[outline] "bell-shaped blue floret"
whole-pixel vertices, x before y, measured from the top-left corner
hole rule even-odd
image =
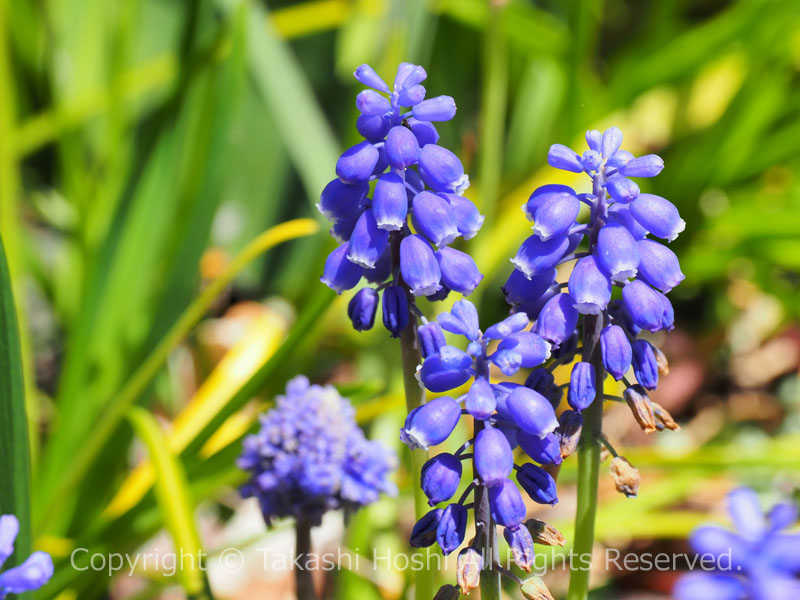
[[[630,368],[632,361],[632,349],[629,340],[622,327],[615,325],[608,325],[602,331],[600,337],[601,351],[604,368],[615,380],[619,381]]]
[[[630,159],[619,167],[619,173],[626,177],[655,177],[663,170],[664,166],[663,159],[656,155],[652,154]]]
[[[521,331],[530,324],[527,316],[523,313],[516,313],[487,328],[484,336],[489,339],[501,340],[510,335]]]
[[[443,346],[438,353],[426,358],[420,370],[420,378],[426,388],[435,393],[451,390],[465,383],[472,375],[472,358],[465,352],[452,346]]]
[[[622,166],[626,164],[634,158],[633,154],[628,151],[620,149],[609,158],[608,157],[606,164],[609,169],[617,169]]]
[[[431,446],[437,445],[445,441],[455,428],[461,415],[460,405],[452,398],[445,396],[435,398],[411,411],[407,416],[404,427],[401,431],[401,440],[412,449],[419,448],[427,449]]]
[[[390,91],[388,86],[380,76],[375,71],[372,67],[367,64],[362,64],[355,70],[354,75],[355,79],[364,85],[388,94]]]
[[[525,382],[525,386],[537,392],[546,397],[547,397],[551,390],[555,385],[554,377],[550,371],[544,368],[540,368],[538,369],[534,369],[528,376]]]
[[[534,221],[536,210],[554,197],[564,194],[577,197],[575,192],[571,187],[560,184],[546,184],[535,189],[527,201],[522,207],[528,221]]]
[[[538,466],[531,463],[526,463],[519,468],[517,472],[517,480],[530,497],[537,503],[555,505],[558,501],[556,483],[547,471]]]
[[[450,289],[467,296],[473,292],[481,281],[483,277],[471,256],[463,252],[447,247],[443,247],[436,252],[436,256],[441,272],[441,281]]]
[[[610,206],[608,210],[608,225],[622,225],[632,236],[636,240],[644,239],[648,232],[633,216],[630,210],[630,206],[625,204],[615,203]]]
[[[422,236],[414,234],[403,238],[400,244],[400,269],[404,281],[409,287],[412,294],[416,296],[421,295],[430,295],[441,289],[441,273],[438,262],[431,247]]]
[[[491,360],[501,371],[505,375],[509,377],[514,375],[522,366],[522,356],[516,351],[508,349],[503,349],[497,351],[490,356]]]
[[[356,100],[356,106],[360,113],[369,116],[380,116],[392,110],[391,102],[384,96],[373,90],[364,90],[357,95]]]
[[[351,147],[342,154],[337,161],[336,166],[336,174],[344,183],[355,184],[368,181],[373,173],[379,159],[379,152],[370,142],[365,141]]]
[[[369,185],[365,182],[350,185],[343,182],[337,178],[328,183],[321,194],[320,202],[316,205],[319,211],[329,220],[336,220],[351,215],[355,212],[361,212],[364,207],[364,200],[369,190]]]
[[[456,194],[440,194],[447,200],[452,208],[454,213],[457,230],[464,240],[468,240],[475,236],[482,226],[485,218],[470,200]]]
[[[382,314],[384,327],[390,332],[392,337],[399,337],[403,330],[408,326],[409,320],[409,308],[407,294],[403,287],[396,285],[392,285],[385,288],[383,292]]]
[[[584,152],[581,156],[581,163],[585,172],[593,172],[597,170],[602,163],[602,157],[600,153],[591,149]]]
[[[443,313],[438,316],[437,319],[442,328],[446,331],[467,337],[471,341],[476,341],[480,336],[479,322],[477,310],[473,304],[469,301],[464,299],[454,303],[450,313]]]
[[[554,296],[549,300],[540,311],[536,324],[536,333],[556,346],[567,340],[575,330],[579,315],[573,299],[569,294],[562,293]]]
[[[414,85],[400,91],[397,98],[397,104],[404,107],[411,107],[423,101],[426,94],[426,89],[420,85]]]
[[[436,540],[436,534],[444,509],[438,508],[430,511],[418,520],[412,529],[411,535],[409,541],[411,547],[417,548],[430,547]]]
[[[396,92],[418,84],[426,79],[427,73],[423,67],[410,63],[402,62],[398,67],[397,73],[394,82],[394,88]]]
[[[519,431],[516,438],[519,445],[528,456],[535,461],[542,464],[560,464],[562,460],[560,452],[560,437],[555,433],[549,433],[543,437],[529,434],[523,431]]]
[[[640,260],[637,243],[629,231],[623,226],[616,224],[612,224],[601,228],[598,234],[596,253],[598,265],[615,281],[624,281],[636,275]]]
[[[679,578],[673,590],[673,595],[676,600],[739,600],[750,597],[749,587],[745,581],[732,573],[694,572]]]
[[[606,184],[606,188],[609,194],[616,202],[629,203],[636,199],[640,192],[639,186],[631,180],[620,175],[616,174],[609,178]]]
[[[416,163],[419,150],[419,143],[413,132],[403,126],[395,126],[388,132],[384,147],[388,164],[397,169],[404,169]]]
[[[420,148],[428,144],[436,144],[439,139],[439,134],[435,126],[428,121],[423,121],[410,117],[405,121],[417,139]]]
[[[551,351],[551,345],[545,340],[537,334],[532,332],[521,331],[512,334],[503,339],[498,346],[498,351],[507,350],[512,350],[520,354],[521,358],[521,367],[526,368],[533,368],[543,363],[550,357]]]
[[[595,381],[595,368],[591,363],[585,362],[577,362],[572,368],[569,385],[568,396],[568,402],[571,407],[577,411],[581,411],[589,407],[595,399],[597,392]]]
[[[520,305],[534,302],[544,295],[548,290],[554,281],[556,276],[556,270],[551,268],[528,279],[519,269],[514,269],[509,276],[502,288],[507,303],[514,305]]]
[[[580,209],[580,202],[575,194],[563,193],[547,193],[547,198],[535,209],[533,231],[543,241],[566,234],[575,221]]]
[[[442,453],[428,460],[422,468],[421,473],[421,488],[428,498],[430,506],[449,500],[456,492],[460,483],[462,472],[462,463],[458,458],[449,453]]]
[[[437,541],[444,555],[448,555],[458,548],[463,543],[465,535],[468,516],[468,510],[462,505],[453,503],[448,505],[444,510],[440,518],[437,530]]]
[[[535,559],[534,543],[530,532],[525,526],[505,527],[503,533],[504,537],[510,548],[513,560],[516,565],[527,572],[530,572]]]
[[[638,339],[632,344],[634,373],[639,384],[647,390],[656,390],[658,383],[658,366],[655,354],[652,347],[648,341],[642,339]]]
[[[520,525],[525,518],[526,514],[526,508],[520,492],[511,480],[506,478],[500,484],[489,489],[489,494],[490,510],[492,518],[496,523],[502,526],[512,528]]]
[[[451,192],[460,194],[469,186],[469,180],[464,171],[463,165],[455,154],[443,147],[435,144],[427,144],[420,149],[418,163],[419,173],[426,185],[436,192]]]
[[[436,321],[426,323],[417,328],[417,333],[422,357],[425,358],[438,353],[442,347],[446,345],[446,340],[443,331]]]
[[[354,228],[364,209],[361,209],[340,218],[335,221],[330,231],[331,235],[339,242],[348,242]]]
[[[23,563],[0,574],[0,597],[4,597],[8,594],[18,595],[39,589],[47,583],[53,575],[54,569],[51,557],[46,552],[36,551],[31,554]]]
[[[612,127],[605,130],[602,135],[600,150],[603,158],[608,158],[614,155],[619,149],[623,139],[623,135],[620,129],[616,127]]]
[[[485,428],[479,432],[475,439],[474,452],[474,464],[482,483],[487,486],[491,487],[499,485],[507,479],[513,469],[513,456],[511,446],[503,433],[496,428]]]
[[[414,222],[417,230],[439,247],[445,246],[455,240],[459,235],[454,212],[448,201],[443,197],[428,191],[423,191],[415,196],[412,203]]]
[[[553,237],[544,242],[535,234],[526,239],[519,249],[515,257],[510,262],[529,279],[536,275],[546,272],[550,272],[552,268],[556,266],[566,253],[570,244],[569,238],[565,236]]]
[[[357,118],[356,125],[357,131],[369,142],[375,144],[383,141],[392,125],[389,115],[381,115],[371,116],[362,114]]]
[[[542,395],[524,386],[520,386],[513,389],[506,400],[506,408],[513,422],[522,430],[532,435],[542,437],[555,430],[558,425],[558,421],[553,408],[549,401]]]
[[[465,398],[465,408],[472,417],[479,420],[483,420],[487,419],[494,413],[496,406],[496,401],[494,392],[491,385],[487,379],[479,377],[473,383]]]
[[[323,283],[339,294],[356,286],[361,278],[363,272],[362,268],[347,259],[348,243],[343,243],[336,249],[330,253],[326,261],[322,277],[320,278]]]
[[[377,225],[380,229],[392,231],[402,229],[405,224],[408,208],[408,200],[405,185],[402,178],[397,174],[390,172],[380,176],[375,186],[372,209]]]
[[[586,142],[588,147],[593,150],[597,151],[601,151],[602,136],[602,132],[598,130],[587,130],[585,137]]]
[[[669,292],[681,282],[685,277],[681,271],[678,259],[674,252],[662,244],[648,239],[644,239],[637,242],[638,253],[640,257],[639,270],[640,277],[649,284],[665,293]]]
[[[606,307],[611,298],[612,285],[609,276],[600,269],[593,255],[589,255],[578,260],[569,278],[568,289],[575,303],[575,307],[578,312],[584,314],[600,314]]]
[[[572,172],[579,173],[583,172],[583,167],[579,155],[569,148],[561,144],[553,144],[548,151],[547,163],[551,166],[555,168]]]
[[[388,231],[379,228],[372,209],[365,210],[357,222],[348,242],[347,259],[365,269],[373,269],[387,248],[389,235]]]
[[[454,99],[449,96],[443,95],[422,101],[413,107],[412,112],[414,118],[423,121],[449,121],[456,115],[456,105]]]
[[[354,329],[358,331],[370,330],[373,327],[379,301],[379,297],[376,290],[369,287],[365,287],[358,291],[353,297],[348,305],[348,316],[351,320]]]
[[[662,295],[644,282],[637,279],[626,284],[622,291],[623,306],[634,324],[642,329],[654,332],[663,329],[663,320],[665,312],[665,306],[662,300]]]
[[[677,238],[680,233],[685,229],[685,222],[681,217],[676,207],[670,202],[662,197],[651,194],[642,193],[630,205],[630,210],[635,220],[639,223],[653,235],[671,241]]]

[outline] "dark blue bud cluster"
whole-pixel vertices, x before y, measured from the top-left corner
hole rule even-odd
[[[716,526],[702,526],[694,531],[690,539],[693,549],[700,555],[714,557],[717,570],[689,574],[678,581],[674,591],[675,600],[707,600],[711,599],[730,600],[748,599],[755,600],[793,600],[800,597],[800,582],[797,578],[800,573],[800,534],[785,534],[784,530],[795,524],[798,517],[798,507],[792,503],[778,503],[765,515],[762,511],[757,495],[750,488],[740,488],[730,493],[728,499],[728,511],[737,531],[733,532]]]
[[[353,509],[375,502],[381,493],[395,494],[395,486],[387,477],[397,464],[395,454],[379,442],[367,440],[355,421],[353,407],[331,386],[311,385],[306,377],[298,376],[287,384],[286,395],[277,397],[275,408],[262,416],[260,431],[245,438],[243,452],[237,463],[240,468],[250,472],[250,480],[240,489],[243,497],[255,497],[259,500],[263,516],[269,525],[273,518],[292,517],[317,525],[326,511],[343,507]]]
[[[37,551],[28,556],[26,560],[17,566],[0,573],[0,600],[5,599],[8,594],[18,595],[39,589],[49,581],[53,574],[54,569],[51,557],[45,552]],[[19,522],[15,515],[1,515],[0,520],[0,568],[14,552],[14,546],[19,530]]]
[[[418,332],[424,360],[418,371],[420,382],[431,392],[448,392],[473,379],[467,392],[458,398],[440,395],[409,413],[400,437],[410,447],[427,449],[448,440],[463,414],[475,419],[476,436],[454,453],[441,453],[430,459],[422,469],[421,486],[432,507],[448,501],[444,508],[434,508],[415,525],[411,538],[412,545],[419,547],[438,543],[445,555],[454,552],[465,540],[470,494],[480,487],[487,491],[492,520],[502,526],[516,564],[530,571],[534,555],[532,535],[524,525],[526,510],[520,486],[533,501],[544,504],[556,504],[557,500],[555,481],[542,467],[532,462],[515,464],[514,451],[517,447],[539,464],[558,464],[562,461],[552,390],[546,390],[550,398],[531,387],[508,381],[491,382],[489,366],[494,365],[507,377],[514,376],[521,369],[534,369],[550,358],[551,344],[532,329],[526,313],[517,313],[481,331],[475,306],[465,299],[454,303],[451,311],[440,314],[435,322],[424,322]],[[477,478],[467,485],[459,500],[453,501],[462,481],[462,464],[471,458]],[[447,344],[443,330],[466,338],[466,350]],[[517,484],[510,478],[515,471]],[[472,445],[472,453],[464,453]]]
[[[592,182],[592,193],[579,193],[566,185],[545,185],[535,190],[523,208],[526,215],[533,223],[533,234],[525,241],[512,261],[515,267],[504,287],[505,296],[515,311],[523,313],[536,322],[534,332],[554,346],[554,353],[569,359],[578,352],[576,341],[583,317],[592,314],[603,320],[600,341],[603,368],[616,380],[624,379],[631,366],[638,384],[635,395],[646,432],[660,429],[645,391],[657,388],[659,372],[666,368],[663,356],[646,340],[636,338],[641,331],[671,330],[674,326],[674,311],[666,295],[684,279],[676,255],[664,245],[651,237],[673,241],[686,226],[674,205],[664,198],[641,191],[631,178],[654,177],[663,169],[663,160],[655,155],[636,157],[621,148],[622,134],[618,128],[613,127],[603,132],[592,130],[585,135],[589,149],[580,155],[563,145],[553,145],[547,154],[550,166],[571,172],[588,174]],[[595,367],[585,359],[573,366],[567,397],[570,406],[576,413],[586,409],[598,394]],[[556,266],[574,261],[568,281],[560,284],[556,279]],[[587,223],[579,220],[582,203],[589,207]]]
[[[403,62],[398,69],[392,90],[369,65],[361,65],[354,73],[356,80],[370,88],[359,93],[355,102],[360,113],[356,127],[365,140],[345,151],[337,162],[335,179],[326,186],[317,205],[322,214],[334,222],[331,233],[341,244],[328,257],[321,280],[338,293],[357,287],[362,277],[378,288],[359,291],[351,300],[348,312],[356,330],[367,330],[373,326],[379,303],[379,292],[383,291],[383,323],[392,336],[397,336],[408,325],[409,296],[425,296],[432,300],[441,300],[452,290],[468,296],[483,278],[470,255],[448,246],[458,238],[471,239],[481,227],[483,219],[472,202],[461,195],[470,183],[458,156],[437,143],[440,137],[433,122],[452,120],[456,111],[455,101],[449,95],[425,99],[426,91],[421,84],[428,76],[421,66]]]

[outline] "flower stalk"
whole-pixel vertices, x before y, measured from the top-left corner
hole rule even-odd
[[[410,309],[409,322],[401,334],[400,339],[403,373],[403,380],[407,413],[425,403],[425,392],[416,378],[416,370],[422,359],[416,331],[417,321],[415,314]],[[416,596],[417,600],[426,600],[433,597],[436,587],[436,572],[425,569],[420,569],[415,572]],[[416,451],[410,451],[409,458],[408,471],[412,479],[417,480],[428,457],[427,453]],[[419,486],[413,485],[415,516],[417,520],[421,519],[429,510],[426,496]],[[413,298],[408,306],[413,307]],[[427,554],[429,549],[421,549]]]
[[[313,573],[308,567],[311,550],[311,523],[303,519],[298,519],[295,523],[297,564],[300,567],[295,567],[296,592],[298,600],[317,600],[317,596],[315,590],[313,580]]]

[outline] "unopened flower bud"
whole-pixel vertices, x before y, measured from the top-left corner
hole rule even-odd
[[[609,470],[614,480],[617,491],[624,494],[628,497],[636,497],[641,479],[638,469],[632,465],[628,460],[620,456],[616,456],[611,462]]]
[[[525,571],[530,572],[535,558],[534,547],[534,542],[528,529],[524,525],[504,528],[504,536],[511,550],[512,558],[516,565]]]
[[[580,439],[582,430],[583,420],[581,413],[573,410],[566,410],[561,415],[559,419],[559,427],[557,431],[560,438],[560,453],[563,460],[573,454],[577,449]]]
[[[457,582],[462,594],[468,594],[474,589],[478,588],[480,584],[480,577],[483,564],[482,554],[474,548],[469,547],[464,549],[459,553],[457,561]]]
[[[553,597],[541,578],[535,576],[527,579],[522,583],[520,590],[524,599],[529,600],[554,600]]]
[[[436,532],[443,513],[444,509],[438,508],[430,511],[420,518],[413,527],[409,542],[412,547],[416,548],[429,547],[436,541]]]
[[[660,349],[653,345],[653,350],[655,354],[658,371],[660,375],[665,376],[669,374],[669,363],[667,358],[665,354]]]
[[[634,385],[626,389],[623,394],[624,398],[632,412],[634,417],[644,432],[649,434],[657,430],[652,404],[646,392],[642,386],[638,385]]]
[[[532,518],[527,520],[524,524],[532,536],[534,543],[549,546],[564,546],[566,541],[565,537],[559,530],[545,522],[537,519]]]
[[[663,427],[674,431],[679,431],[681,428],[674,420],[670,413],[659,404],[655,402],[651,401],[652,408],[657,422],[663,425]]]
[[[434,600],[457,600],[459,597],[459,588],[450,584],[446,584],[441,587],[437,592],[433,599]]]

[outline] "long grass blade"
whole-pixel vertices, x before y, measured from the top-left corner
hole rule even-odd
[[[205,288],[203,292],[185,311],[157,346],[149,355],[117,395],[109,402],[106,410],[101,416],[73,458],[58,484],[54,498],[70,493],[80,481],[85,472],[89,469],[128,410],[149,385],[173,349],[202,317],[217,297],[242,269],[254,259],[278,244],[315,233],[318,228],[316,221],[308,219],[298,219],[280,224],[265,232],[239,253],[222,273]],[[46,508],[42,526],[47,522],[47,517],[52,515],[52,508]]]
[[[3,245],[0,240],[0,471],[3,477],[3,483],[0,487],[0,514],[15,514],[20,522],[20,530],[16,542],[16,559],[27,557],[31,549],[30,526],[30,505],[29,490],[30,466],[28,428],[25,403],[24,386],[18,326],[9,272]]]
[[[187,477],[179,458],[170,452],[165,436],[154,417],[147,411],[138,407],[132,407],[127,416],[137,435],[147,448],[149,456],[155,475],[155,495],[167,529],[171,535],[175,548],[176,555],[181,557],[183,567],[178,570],[178,577],[190,598],[208,597],[202,592],[207,588],[200,559],[202,555],[202,548],[193,515],[195,508]]]

